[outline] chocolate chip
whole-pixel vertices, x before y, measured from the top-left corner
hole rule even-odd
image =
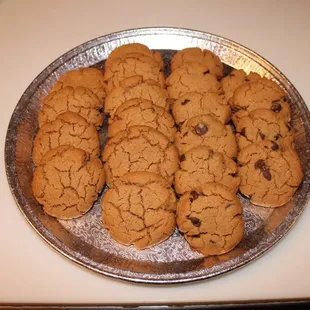
[[[291,103],[291,100],[288,98],[290,97],[284,96],[281,98],[283,102]]]
[[[196,125],[195,128],[195,132],[200,136],[201,136],[207,133],[208,129],[207,125],[205,125],[200,123]]]
[[[245,127],[241,129],[240,134],[243,136],[247,135],[246,134],[246,128]]]
[[[236,164],[238,162],[237,157],[232,157],[232,159]]]
[[[268,180],[269,181],[271,181],[271,175],[268,169],[265,169],[263,172],[263,174],[264,178]]]
[[[278,135],[274,136],[274,138],[276,141],[280,138],[282,138],[282,135],[280,134],[276,134]]]
[[[211,239],[210,242],[210,243],[215,244],[216,242],[215,241]]]
[[[259,131],[259,134],[262,140],[266,139],[265,138],[265,135]]]
[[[185,160],[186,159],[184,154],[180,156],[180,160],[181,162]]]
[[[255,169],[265,170],[266,167],[265,164],[264,160],[260,159],[255,163],[255,166],[254,164]]]
[[[274,151],[278,150],[279,149],[279,145],[273,141],[271,141],[272,143],[271,149]]]
[[[194,200],[198,199],[199,195],[196,191],[193,191],[189,194],[193,197],[191,197],[191,202]]]
[[[198,218],[194,217],[191,217],[189,218],[193,225],[197,227],[200,227],[201,223],[201,222]]]
[[[250,80],[247,78],[245,78],[245,82],[249,82]]]
[[[210,73],[210,70],[207,70],[202,73],[205,75]]]
[[[274,100],[276,101],[272,101],[271,110],[275,112],[276,113],[280,112],[282,109],[282,107],[279,100]]]
[[[188,103],[189,102],[191,101],[189,99],[185,99],[181,104],[182,105],[184,105]]]

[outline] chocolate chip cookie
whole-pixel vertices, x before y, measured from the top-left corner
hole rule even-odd
[[[220,255],[228,252],[238,245],[243,237],[244,231],[244,222],[242,218],[242,207],[237,196],[224,186],[216,183],[209,183],[201,190],[188,192],[181,197],[177,205],[177,224],[180,231],[183,232],[186,239],[193,248],[206,256],[213,255]]]
[[[272,141],[262,141],[255,144],[251,144],[240,151],[238,158],[239,167],[238,171],[241,178],[240,192],[250,199],[252,203],[266,207],[280,207],[289,201],[296,191],[302,180],[303,174],[299,159],[297,154],[290,146],[283,147]]]
[[[125,245],[134,245],[136,249],[140,250],[151,247],[167,239],[174,231],[176,226],[175,223],[176,199],[174,192],[167,181],[160,176],[149,172],[130,172],[115,181],[113,188],[109,189],[105,194],[102,201],[102,219],[104,227],[108,230],[111,236],[118,242]]]
[[[98,158],[90,158],[88,153],[80,149],[75,148],[71,146],[60,146],[51,150],[44,155],[39,165],[34,172],[32,186],[33,192],[36,199],[42,205],[45,212],[50,215],[62,219],[70,219],[78,217],[86,213],[92,206],[104,186],[105,178],[103,166],[101,162]]]

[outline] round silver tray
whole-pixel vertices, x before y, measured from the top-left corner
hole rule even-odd
[[[121,279],[145,283],[181,283],[209,278],[225,273],[242,266],[263,254],[280,240],[290,229],[303,211],[309,197],[310,166],[310,139],[309,112],[299,93],[285,76],[277,69],[263,58],[250,50],[230,40],[211,34],[192,30],[171,28],[147,28],[129,30],[103,36],[85,43],[77,47],[60,57],[40,73],[23,94],[14,111],[8,128],[5,149],[5,162],[8,181],[13,195],[19,208],[30,224],[40,236],[58,251],[71,260],[99,273]],[[292,200],[281,208],[271,209],[254,206],[246,199],[240,197],[244,208],[244,218],[246,222],[246,229],[244,237],[238,248],[225,255],[206,258],[190,249],[183,237],[176,231],[173,236],[161,244],[150,249],[138,251],[131,247],[125,247],[113,241],[103,227],[100,218],[100,197],[90,212],[78,219],[66,221],[55,219],[45,214],[33,196],[31,188],[33,169],[31,156],[33,139],[37,129],[37,115],[40,108],[40,100],[48,94],[50,88],[61,75],[67,71],[81,67],[95,66],[102,67],[103,62],[114,48],[129,42],[137,42],[145,44],[152,49],[160,50],[167,65],[175,50],[195,46],[212,51],[219,56],[224,63],[234,68],[243,68],[246,72],[253,71],[276,81],[286,90],[292,103],[292,124],[296,132],[295,138],[297,151],[300,156],[304,173],[304,180]],[[103,146],[106,140],[106,125],[100,132]]]

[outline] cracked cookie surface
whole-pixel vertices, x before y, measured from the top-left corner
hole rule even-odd
[[[41,159],[48,151],[61,145],[70,145],[82,149],[87,152],[93,157],[99,156],[100,148],[100,142],[98,133],[95,126],[87,122],[83,117],[76,113],[72,112],[66,112],[57,116],[54,121],[44,124],[39,130],[34,140],[33,151],[33,161],[35,165],[39,165]]]
[[[195,147],[204,145],[209,147],[213,150],[224,154],[231,158],[237,156],[237,147],[236,140],[231,127],[229,125],[225,125],[207,113],[206,115],[197,116],[193,117],[184,123],[181,127],[180,132],[177,132],[175,139],[175,144],[181,155],[187,152],[191,149]]]
[[[42,159],[40,165],[34,171],[32,186],[33,192],[36,199],[42,205],[45,212],[50,215],[62,219],[70,219],[78,217],[86,213],[92,206],[104,186],[105,178],[103,166],[101,162],[98,158],[91,159],[88,153],[80,149],[77,149],[71,146],[61,146],[49,151]]]
[[[168,138],[158,131],[148,126],[132,126],[125,130],[120,132],[110,139],[107,144],[102,155],[103,161],[105,162],[104,166],[106,174],[107,185],[112,186],[115,180],[128,172],[141,171],[146,171],[155,173],[161,175],[171,183],[173,182],[173,177],[179,166],[178,152],[174,144],[171,143]]]
[[[98,98],[91,90],[83,87],[79,87],[75,88],[71,87],[65,87],[49,94],[42,102],[42,108],[38,115],[39,125],[40,127],[45,123],[55,120],[58,115],[67,111],[75,112],[79,114],[83,117],[90,123],[94,124],[97,127],[101,127],[103,120],[101,114],[99,111],[103,106],[102,102]]]
[[[155,60],[156,60],[160,67],[160,68],[164,68],[164,64],[161,56],[159,52],[150,50],[147,46],[139,43],[130,43],[118,47],[113,50],[109,55],[105,63],[105,67],[111,67],[115,61],[115,60],[120,59],[126,58],[128,54],[137,53],[151,57]]]
[[[113,137],[119,132],[126,129],[131,126],[138,125],[143,125],[151,127],[158,130],[162,133],[172,142],[177,131],[174,120],[172,116],[168,111],[161,107],[155,106],[151,101],[144,99],[136,98],[128,101],[119,106],[114,115],[114,117],[109,119],[108,136]]]
[[[121,82],[120,86],[113,88],[108,94],[105,101],[105,108],[104,106],[105,113],[110,114],[112,118],[116,110],[121,104],[131,99],[136,98],[140,98],[152,101],[154,105],[164,108],[168,110],[169,108],[168,96],[167,91],[159,86],[155,81],[149,80],[143,81],[143,79],[140,75],[125,79]]]
[[[115,182],[113,188],[109,189],[105,194],[102,201],[102,219],[104,226],[115,240],[122,244],[127,245],[133,244],[139,250],[153,246],[167,239],[174,231],[176,226],[175,223],[176,199],[174,192],[167,181],[160,176],[149,172],[129,172]]]
[[[245,84],[237,88],[234,93],[230,101],[232,109],[238,110],[242,109],[250,112],[260,108],[269,109],[278,114],[278,116],[282,118],[286,121],[290,121],[290,106],[285,92],[281,89],[279,85],[272,81],[265,78],[258,79],[259,80]]]
[[[233,95],[236,89],[244,84],[255,81],[261,79],[260,75],[256,73],[252,72],[251,72],[247,75],[245,71],[243,70],[233,70],[229,75],[222,78],[220,82],[224,92],[226,100],[229,102],[229,101]]]
[[[223,123],[227,123],[230,119],[231,115],[231,110],[230,106],[226,101],[223,96],[216,93],[207,93],[203,94],[196,92],[191,92],[185,94],[177,99],[172,105],[172,113],[174,117],[177,124],[181,124],[192,117],[205,114],[210,114],[216,118]]]
[[[239,165],[238,170],[241,179],[241,183],[239,189],[242,194],[246,196],[255,204],[266,207],[280,207],[289,201],[296,191],[302,180],[303,175],[301,165],[297,154],[292,148],[287,146],[283,148],[273,141],[262,141],[256,144],[252,144],[241,150],[238,156],[238,161]]]
[[[268,109],[258,109],[249,113],[242,111],[237,112],[234,116],[233,119],[237,134],[236,135],[237,143],[240,150],[250,144],[258,142],[264,140],[268,140],[273,141],[280,145],[284,143],[285,144],[292,145],[293,141],[293,133],[291,128],[283,119],[279,118],[277,114],[272,111]]]
[[[110,67],[106,68],[104,75],[106,86],[107,91],[111,91],[115,87],[119,86],[121,81],[127,78],[135,76],[141,76],[145,80],[149,79],[154,81],[160,85],[158,86],[165,87],[165,80],[163,72],[156,60],[151,57],[135,53],[127,55],[125,59],[116,59]]]
[[[240,182],[240,178],[237,172],[237,165],[232,159],[221,153],[212,151],[208,146],[200,146],[195,148],[194,148],[182,155],[180,159],[180,169],[176,172],[174,184],[175,184],[175,189],[178,194],[183,194],[188,191],[194,190],[197,188],[203,188],[207,183],[214,182],[222,184],[229,188],[233,192],[237,192]]]
[[[191,62],[196,62],[208,67],[212,74],[219,78],[223,76],[223,65],[219,57],[212,52],[208,50],[202,50],[199,48],[186,48],[177,52],[174,56],[171,61],[171,67],[172,71],[173,71],[180,67],[184,66],[184,64]]]
[[[226,253],[233,249],[243,238],[244,230],[244,222],[242,218],[242,207],[237,196],[224,186],[216,183],[209,183],[201,190],[193,191],[185,193],[180,199],[177,205],[177,224],[181,232],[183,232],[186,239],[192,247],[206,256],[213,255],[218,255]]]
[[[51,90],[51,92],[56,91],[67,86],[70,86],[74,88],[81,86],[89,89],[99,98],[102,103],[106,95],[105,88],[103,72],[98,69],[94,68],[80,68],[80,69],[69,71],[62,75],[56,83]]]
[[[166,80],[167,88],[168,93],[171,98],[176,99],[185,94],[191,92],[205,93],[209,92],[220,93],[222,92],[222,88],[215,75],[211,74],[209,68],[206,66],[195,62],[186,63],[181,67],[175,69]]]

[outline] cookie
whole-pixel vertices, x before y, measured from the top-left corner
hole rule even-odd
[[[238,170],[241,180],[240,188],[239,189],[241,193],[250,199],[252,203],[266,207],[280,207],[289,201],[296,191],[302,180],[303,176],[301,165],[297,153],[290,147],[286,146],[285,148],[272,141],[265,140],[255,144],[250,145],[241,150],[238,156],[238,161],[239,165]]]
[[[151,57],[139,54],[135,54],[133,53],[122,59],[119,58],[115,60],[111,66],[105,69],[104,78],[106,85],[107,91],[111,91],[115,87],[119,86],[121,81],[127,78],[139,75],[145,80],[151,79],[152,80],[159,84],[159,86],[164,87],[165,85],[165,80],[163,72],[156,60]]]
[[[164,68],[164,64],[161,56],[159,52],[152,51],[146,46],[142,44],[138,43],[130,43],[118,47],[113,50],[109,55],[105,63],[105,67],[111,67],[116,60],[118,59],[122,59],[126,58],[128,54],[137,53],[151,57],[155,60],[156,60],[162,70]]]
[[[202,50],[199,48],[185,48],[175,54],[171,61],[171,67],[172,71],[173,71],[187,63],[196,62],[205,66],[209,68],[211,74],[212,74],[219,78],[223,76],[223,65],[219,57],[210,51],[208,50]]]
[[[290,121],[290,106],[285,92],[281,89],[279,85],[272,81],[265,78],[263,78],[256,81],[245,84],[239,87],[235,90],[234,94],[231,99],[231,105],[232,109],[237,110],[243,109],[249,112],[262,108],[271,110],[276,113],[280,117],[286,121]]]
[[[255,81],[261,79],[260,75],[256,73],[252,72],[251,72],[247,75],[245,71],[243,70],[233,70],[229,75],[222,78],[220,82],[224,92],[226,100],[229,102],[234,93],[237,88],[244,84]]]
[[[236,135],[237,142],[239,149],[241,149],[253,143],[259,142],[263,140],[268,140],[276,142],[278,144],[293,144],[293,133],[291,128],[283,119],[279,118],[277,114],[271,110],[265,109],[258,109],[248,113],[243,113],[240,111],[235,114],[233,118],[237,134]],[[239,117],[237,116],[242,113],[244,117]]]
[[[170,98],[177,99],[181,96],[185,94],[190,92],[207,93],[207,92],[220,93],[222,92],[222,88],[215,75],[211,74],[210,69],[206,66],[195,62],[186,63],[181,67],[175,69],[166,80],[168,94]]]
[[[213,255],[220,255],[228,252],[238,245],[244,234],[244,222],[242,218],[242,207],[239,200],[236,195],[223,185],[215,183],[209,183],[201,190],[188,192],[181,197],[177,205],[177,224],[180,231],[184,233],[184,236],[189,243],[191,247],[206,256]]]
[[[129,78],[122,81],[120,86],[114,88],[108,93],[106,98],[105,103],[104,111],[112,117],[117,108],[123,103],[130,99],[137,98],[146,99],[152,101],[154,105],[164,108],[168,110],[170,106],[167,91],[159,86],[155,81],[149,80],[143,81],[143,78],[140,76],[135,76],[130,78]]]
[[[43,205],[43,210],[50,215],[62,219],[69,219],[76,218],[86,213],[92,206],[104,186],[105,178],[103,166],[101,162],[98,158],[90,158],[88,153],[80,149],[75,148],[71,146],[60,146],[51,150],[44,155],[39,166],[35,169],[33,177],[32,186],[33,192],[36,199],[39,203]]]
[[[171,114],[163,108],[155,106],[151,101],[144,99],[136,98],[125,102],[116,110],[114,117],[109,119],[108,136],[113,137],[119,132],[126,129],[131,126],[138,125],[143,125],[151,127],[158,130],[162,133],[172,142],[177,131],[174,120]]]
[[[222,184],[229,188],[233,192],[237,193],[240,182],[240,178],[237,172],[237,165],[232,159],[221,153],[212,151],[208,146],[199,146],[192,149],[181,156],[180,161],[180,169],[176,172],[174,181],[175,189],[178,194],[183,194],[188,191],[194,190],[197,188],[203,188],[207,183],[214,182]]]
[[[52,86],[51,92],[56,91],[67,86],[70,86],[74,88],[81,86],[89,89],[99,98],[102,103],[106,95],[105,90],[104,77],[102,72],[98,69],[94,68],[80,68],[80,69],[69,71],[62,75],[53,87]]]
[[[227,123],[230,119],[231,115],[231,110],[230,106],[226,101],[223,96],[216,93],[206,93],[202,94],[197,92],[190,92],[192,93],[187,93],[177,99],[172,105],[172,113],[177,124],[181,124],[192,117],[205,114],[210,114],[223,123]]]
[[[204,145],[210,147],[214,151],[222,153],[231,158],[236,157],[237,153],[237,147],[236,140],[231,127],[223,124],[212,116],[208,114],[204,115],[198,116],[193,117],[187,121],[181,126],[180,131],[176,133],[175,140],[175,144],[181,155],[187,152],[191,149],[195,147]]]
[[[102,116],[99,111],[103,106],[102,102],[98,98],[91,90],[83,87],[71,88],[73,87],[65,87],[49,94],[42,102],[42,108],[38,116],[39,125],[40,127],[45,123],[50,122],[55,120],[58,115],[67,111],[75,112],[79,114],[86,119],[89,123],[93,124],[97,127],[101,126],[103,122]]]
[[[162,176],[169,181],[170,185],[173,181],[173,175],[178,170],[179,162],[177,149],[162,133],[148,126],[131,126],[126,130],[119,132],[112,138],[108,142],[105,148],[102,156],[108,185],[112,186],[115,180],[128,172],[143,171],[153,172]]]
[[[39,130],[34,140],[33,153],[33,161],[35,165],[39,165],[41,159],[48,151],[61,145],[70,145],[90,153],[91,157],[99,156],[100,148],[100,142],[98,133],[95,126],[87,122],[83,117],[76,113],[72,112],[66,112],[57,116],[54,121],[44,124]]]
[[[149,172],[130,172],[115,181],[113,188],[109,189],[105,194],[102,201],[102,219],[104,227],[108,230],[111,236],[118,242],[125,245],[134,245],[136,249],[140,250],[151,247],[167,239],[174,231],[176,226],[175,223],[176,199],[174,192],[168,182],[160,176]]]

